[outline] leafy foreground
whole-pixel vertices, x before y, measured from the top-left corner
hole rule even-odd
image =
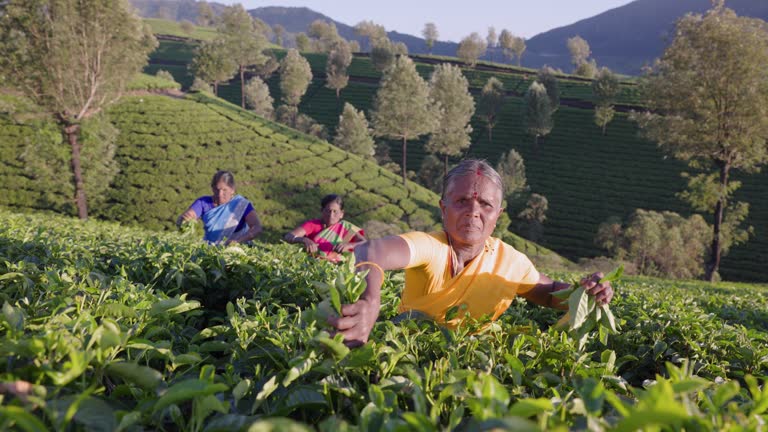
[[[602,344],[596,334],[589,334],[582,352],[566,333],[550,328],[561,312],[532,306],[518,299],[501,319],[490,325],[448,331],[427,322],[406,321],[396,325],[386,320],[395,314],[403,275],[391,273],[385,282],[382,315],[368,344],[350,351],[301,314],[321,301],[316,282],[332,282],[339,272],[329,263],[311,260],[296,246],[260,244],[256,247],[215,248],[181,235],[149,232],[102,223],[84,223],[59,217],[16,215],[0,211],[0,325],[0,430],[150,430],[213,431],[246,430],[579,430],[760,430],[768,419],[768,387],[765,375],[768,363],[768,297],[764,286],[682,283],[646,279],[623,282],[611,307],[622,330]]]

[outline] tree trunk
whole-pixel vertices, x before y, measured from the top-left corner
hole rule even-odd
[[[607,122],[604,122],[602,126],[602,135],[605,136],[606,136],[607,132]]]
[[[406,157],[407,141],[405,136],[403,137],[402,154],[402,172],[403,184],[405,187],[406,181]]]
[[[81,151],[81,145],[78,140],[80,126],[77,124],[66,124],[63,130],[71,147],[71,163],[75,186],[75,199],[79,218],[84,220],[88,219],[87,201],[82,174],[80,149]]]
[[[444,176],[447,175],[448,171],[448,157],[447,153],[444,157]]]
[[[218,96],[218,82],[216,81],[215,80],[213,84],[214,86],[214,95],[217,96]]]
[[[719,268],[721,257],[721,241],[720,237],[724,211],[726,205],[725,198],[721,196],[716,203],[713,219],[713,236],[711,246],[709,262],[707,263],[705,273],[705,279],[711,282],[715,281]],[[720,170],[720,183],[722,190],[726,190],[728,185],[728,178],[730,166],[728,162],[718,163]]]
[[[492,142],[492,131],[493,127],[492,127],[489,122],[488,126],[488,130],[489,142]]]
[[[245,102],[244,85],[245,87],[244,78],[244,67],[245,66],[241,65],[239,66],[239,70],[241,85],[241,108],[245,110]]]

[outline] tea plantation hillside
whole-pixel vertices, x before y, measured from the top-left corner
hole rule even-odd
[[[100,178],[101,172],[85,166],[86,182],[108,182],[108,186],[90,190],[91,216],[157,229],[173,227],[176,217],[199,196],[210,194],[210,178],[217,169],[228,169],[235,173],[239,193],[253,202],[265,228],[265,239],[276,239],[308,218],[319,217],[319,199],[330,192],[344,195],[346,217],[361,226],[373,220],[387,224],[390,230],[433,229],[439,219],[438,198],[434,193],[412,182],[403,187],[400,177],[371,162],[345,152],[327,143],[263,119],[206,93],[199,93],[182,98],[148,94],[129,96],[108,110],[108,118],[119,133],[111,154],[117,166],[116,173],[107,179]],[[68,151],[55,124],[34,117],[34,108],[14,98],[16,112],[0,116],[0,181],[14,185],[0,200],[0,205],[33,210],[51,210],[72,214],[72,187],[68,167]],[[503,238],[519,249],[533,255],[549,255],[549,251],[506,231]],[[86,125],[83,139],[87,150],[99,136]],[[107,153],[93,157],[111,157]]]
[[[379,431],[500,430],[533,431],[597,430],[614,431],[761,430],[768,420],[768,286],[730,283],[677,282],[629,278],[615,283],[617,294],[610,306],[622,330],[603,342],[593,332],[581,351],[567,334],[551,327],[563,312],[527,304],[519,297],[495,323],[467,323],[456,330],[441,329],[427,320],[393,323],[403,282],[402,273],[390,272],[384,280],[380,317],[367,344],[352,351],[330,335],[312,313],[320,299],[317,282],[332,283],[346,268],[310,258],[296,245],[260,243],[252,248],[210,246],[177,234],[49,215],[23,215],[0,210],[0,375],[0,430],[118,431],[123,430],[206,431],[284,430],[299,431]]]
[[[536,71],[505,66],[489,71],[482,65],[477,70],[463,69],[475,96],[489,76],[495,76],[503,82],[509,94],[490,142],[484,121],[476,116],[472,121],[474,132],[468,156],[484,157],[494,164],[502,153],[514,148],[524,157],[531,191],[545,195],[550,201],[542,244],[572,259],[605,254],[593,242],[600,223],[613,215],[625,219],[637,208],[673,211],[688,215],[691,209],[674,195],[686,186],[679,173],[687,169],[683,163],[666,157],[654,144],[638,137],[636,124],[629,121],[625,112],[620,112],[609,125],[605,137],[594,123],[591,107],[592,94],[589,82],[576,77],[561,76],[560,83],[562,105],[555,115],[553,132],[543,139],[538,149],[533,148],[532,138],[525,133],[523,95]],[[334,91],[325,87],[325,54],[305,53],[315,77],[300,105],[300,110],[325,125],[332,136],[345,101],[360,109],[370,111],[380,76],[366,56],[356,56],[350,67],[350,83],[341,93],[341,100],[337,100]],[[747,221],[755,230],[755,234],[746,245],[736,247],[722,260],[721,273],[724,278],[734,280],[768,281],[765,265],[768,259],[768,174],[764,173],[746,176],[735,174],[744,185],[736,194],[736,199],[750,203],[750,215]],[[164,41],[153,55],[154,61],[162,63],[164,58],[183,63],[191,60],[193,53],[190,45],[177,41]],[[408,144],[408,170],[418,171],[425,154],[422,141],[415,140]],[[625,81],[618,101],[626,112],[638,103],[637,85]],[[220,96],[235,103],[240,101],[240,81],[236,79],[218,88]],[[152,65],[148,69],[168,68],[181,83],[188,85],[192,79],[185,66]],[[428,78],[436,58],[417,58],[417,67],[423,77]],[[280,101],[279,77],[275,74],[268,82],[273,98]],[[390,142],[390,157],[397,162],[401,161],[401,142]],[[278,51],[276,56],[281,57],[285,52]]]

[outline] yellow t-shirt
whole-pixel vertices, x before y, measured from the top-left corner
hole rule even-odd
[[[400,306],[400,312],[415,310],[429,315],[437,321],[452,327],[456,327],[467,311],[471,317],[477,319],[487,315],[495,320],[507,309],[516,295],[531,290],[538,282],[540,275],[531,262],[525,255],[499,239],[491,237],[487,240],[484,250],[466,265],[462,271],[454,277],[451,276],[450,257],[451,250],[444,232],[411,232],[400,236],[408,245],[410,252],[410,260],[405,271],[405,283]],[[461,307],[459,316],[446,322],[445,313],[454,306]]]

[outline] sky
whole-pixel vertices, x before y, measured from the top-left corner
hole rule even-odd
[[[444,0],[284,0],[213,0],[221,3],[230,4],[240,3],[247,9],[270,6],[307,7],[330,17],[337,21],[353,26],[363,20],[371,20],[387,29],[420,37],[425,23],[432,22],[436,25],[440,40],[457,42],[474,31],[485,37],[489,26],[494,26],[498,34],[503,28],[526,39],[546,31],[570,24],[631,2],[632,0],[479,0],[470,1]]]

